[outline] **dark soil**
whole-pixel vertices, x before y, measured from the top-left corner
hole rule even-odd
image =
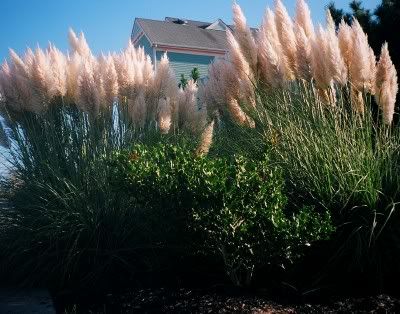
[[[272,300],[261,293],[218,292],[214,289],[210,290],[182,289],[175,290],[159,288],[160,289],[146,289],[134,290],[119,294],[109,294],[103,298],[83,301],[69,301],[67,305],[58,299],[58,313],[400,313],[400,300],[386,295],[381,295],[368,297],[346,298],[333,298],[322,303],[316,302],[300,302],[296,303],[279,300]]]

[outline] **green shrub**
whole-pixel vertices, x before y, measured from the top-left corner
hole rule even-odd
[[[264,265],[292,262],[302,254],[301,247],[313,241],[327,237],[332,231],[329,214],[317,214],[312,208],[306,207],[295,213],[287,212],[287,200],[283,192],[283,180],[279,169],[269,163],[268,159],[257,161],[237,155],[233,160],[222,158],[195,157],[189,150],[167,145],[158,145],[154,147],[136,146],[132,152],[117,155],[118,173],[114,176],[121,179],[115,186],[125,188],[135,204],[144,204],[147,209],[151,211],[151,215],[162,215],[168,225],[172,222],[170,217],[183,217],[179,220],[189,224],[193,236],[201,241],[188,241],[190,251],[197,251],[196,244],[207,256],[221,256],[228,275],[236,285],[249,284],[256,269]],[[177,230],[184,228],[182,223],[171,227]]]

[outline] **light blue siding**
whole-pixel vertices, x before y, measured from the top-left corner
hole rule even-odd
[[[213,56],[201,55],[197,55],[181,53],[171,52],[166,52],[169,59],[171,66],[175,73],[178,82],[180,79],[183,73],[188,80],[190,78],[190,74],[193,68],[198,68],[201,77],[207,76],[210,63],[212,63],[215,57]],[[163,51],[157,51],[156,56],[158,62],[161,58],[164,53]]]
[[[135,47],[143,47],[146,54],[150,56],[152,59],[153,54],[152,47],[150,43],[147,39],[147,37],[143,35],[135,45]]]

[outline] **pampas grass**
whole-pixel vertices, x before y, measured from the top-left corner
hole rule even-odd
[[[295,27],[296,43],[297,48],[296,51],[296,73],[298,78],[308,81],[312,79],[311,61],[312,57],[311,42],[310,38],[307,36],[305,31],[302,26],[297,23]]]
[[[275,16],[271,10],[268,7],[263,17],[263,21],[259,33],[259,41],[258,54],[260,70],[259,71],[259,78],[266,86],[277,87],[282,86],[283,84],[290,75],[290,68],[286,57],[283,53],[279,39],[275,21]]]
[[[340,21],[337,37],[338,36],[339,45],[341,52],[342,55],[347,66],[348,67],[349,67],[351,55],[353,47],[352,32],[352,28],[342,19],[341,23]]]
[[[293,22],[281,0],[275,0],[275,15],[276,27],[281,46],[284,53],[288,61],[291,73],[289,77],[293,80],[296,69],[296,39],[294,31]]]
[[[246,19],[240,7],[237,3],[233,3],[233,19],[235,27],[234,31],[242,52],[246,54],[246,59],[248,60],[249,64],[253,71],[255,71],[257,67],[257,50],[255,41],[252,33],[250,29],[247,25]]]
[[[314,28],[314,26],[311,17],[311,13],[309,8],[307,4],[304,0],[297,0],[296,3],[296,12],[295,21],[296,25],[302,28],[303,29],[306,36],[311,39],[313,38],[315,33]]]
[[[373,55],[372,50],[368,43],[368,38],[358,21],[355,19],[352,25],[352,52],[350,55],[349,67],[349,71],[351,83],[354,88],[359,91],[367,91],[371,92],[374,80],[375,70],[375,62],[371,62],[371,58]]]
[[[207,155],[209,151],[212,144],[213,135],[214,129],[214,121],[213,119],[206,127],[201,135],[201,139],[199,144],[196,150],[196,155],[198,156],[202,156]]]
[[[236,3],[233,8],[235,32],[227,31],[227,37],[229,52],[225,60],[216,60],[210,69],[208,81],[201,95],[201,102],[207,104],[208,112],[212,115],[215,110],[227,110],[233,120],[242,125],[251,120],[248,116],[258,99],[253,90],[261,89],[265,92],[272,92],[276,89],[289,88],[297,85],[292,83],[298,80],[312,83],[311,92],[323,103],[334,107],[338,105],[337,93],[345,87],[349,92],[347,98],[353,111],[360,115],[365,113],[365,94],[374,95],[380,87],[383,94],[381,86],[387,86],[383,89],[387,95],[397,94],[397,83],[389,83],[389,76],[385,76],[387,84],[375,84],[376,71],[376,58],[368,42],[367,36],[355,18],[351,26],[342,21],[337,32],[332,16],[328,10],[327,15],[326,28],[320,25],[316,32],[310,17],[310,12],[305,0],[297,0],[295,20],[292,20],[281,0],[275,0],[275,12],[267,8],[257,35],[257,46],[254,48],[253,40],[242,11]],[[394,96],[380,96],[385,105],[380,108],[389,108],[393,102]],[[393,111],[385,109],[387,122],[392,121]],[[257,53],[257,66],[254,70],[254,49]]]
[[[382,47],[380,58],[377,66],[375,86],[376,90],[375,98],[382,111],[383,115],[383,122],[389,125],[392,123],[397,92],[398,92],[398,82],[397,73],[389,55],[388,44],[384,43]]]
[[[133,117],[130,123],[135,123],[140,128],[154,126],[163,127],[159,130],[164,133],[183,125],[180,121],[178,103],[183,101],[180,97],[175,77],[166,54],[161,58],[156,72],[152,64],[150,57],[145,54],[143,48],[136,49],[130,41],[124,51],[106,55],[94,56],[91,51],[82,32],[79,36],[70,28],[69,33],[70,51],[66,56],[51,43],[45,51],[38,47],[34,52],[29,48],[21,58],[16,52],[10,49],[10,61],[5,61],[0,70],[0,78],[1,100],[4,110],[12,112],[32,112],[38,114],[48,110],[49,104],[60,98],[63,104],[71,105],[95,118],[103,111],[112,109],[115,104],[123,107],[127,107],[130,112],[127,116]],[[193,128],[187,125],[186,129],[201,132],[198,125],[204,125],[205,114],[191,114],[190,119]],[[187,106],[197,107],[193,99],[186,98],[191,102]],[[168,103],[167,110],[164,101]],[[167,111],[170,118],[166,118]],[[138,117],[144,120],[139,122]]]

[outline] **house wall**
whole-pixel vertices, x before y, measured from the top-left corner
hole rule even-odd
[[[179,81],[181,77],[181,73],[185,75],[185,78],[190,79],[190,74],[193,68],[197,67],[200,73],[200,77],[205,77],[208,73],[208,68],[210,64],[214,61],[215,57],[210,55],[200,54],[195,54],[175,52],[167,51],[167,55],[170,62],[171,68],[174,70],[177,81]],[[146,54],[150,56],[154,63],[153,56],[153,48],[147,37],[143,35],[134,45],[137,47],[143,47]],[[156,50],[156,61],[159,62],[165,51],[161,50]]]
[[[167,55],[170,62],[171,66],[175,73],[177,81],[179,81],[181,77],[181,74],[184,74],[185,78],[190,79],[190,74],[193,68],[197,67],[200,73],[200,77],[207,76],[210,63],[212,63],[215,57],[214,56],[190,54],[173,52],[167,52]],[[165,51],[157,51],[156,56],[157,60],[160,60]]]

